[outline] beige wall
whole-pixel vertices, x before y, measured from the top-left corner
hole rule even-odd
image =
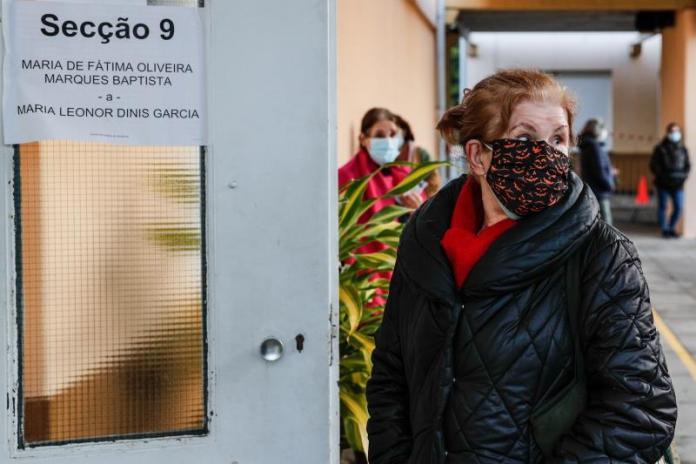
[[[587,0],[524,0],[524,8],[520,8],[520,0],[446,0],[446,8],[455,9],[501,10],[563,10],[597,11],[616,10],[622,11],[629,10],[665,10],[692,7],[696,7],[696,0],[613,0],[609,1]]]
[[[663,52],[660,72],[661,82],[661,106],[660,129],[664,128],[668,122],[673,121],[683,122],[685,112],[685,105],[684,96],[686,89],[686,83],[683,77],[686,70],[686,48],[683,44],[684,40],[684,27],[666,28],[662,34],[663,40],[662,44]]]
[[[338,124],[337,138],[339,166],[357,151],[360,121],[365,111],[374,106],[383,106],[401,115],[410,122],[418,143],[436,155],[436,134],[434,128],[437,118],[436,35],[434,27],[413,0],[338,0],[337,39],[338,80],[337,84]]]
[[[663,34],[663,54],[661,74],[661,84],[662,102],[661,121],[663,128],[669,121],[675,121],[683,125],[684,138],[693,164],[696,160],[696,88],[694,84],[696,80],[696,9],[678,11],[676,26],[665,30]],[[696,176],[693,171],[686,185],[686,203],[684,221],[684,232],[686,236],[696,237]]]

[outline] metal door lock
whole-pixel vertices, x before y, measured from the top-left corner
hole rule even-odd
[[[298,334],[295,338],[297,351],[301,353],[304,349],[305,338],[303,334]]]

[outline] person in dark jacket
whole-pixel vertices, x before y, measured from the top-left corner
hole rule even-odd
[[[690,170],[690,162],[688,152],[683,143],[682,131],[677,123],[670,123],[667,127],[667,132],[665,137],[654,149],[650,164],[650,168],[654,176],[654,182],[658,192],[658,221],[664,238],[677,237],[676,227],[681,217],[684,201],[684,192],[683,187]],[[667,204],[671,198],[672,204],[672,213],[668,222],[666,216]]]
[[[367,385],[369,454],[370,464],[615,463],[655,463],[671,444],[677,415],[675,395],[651,312],[648,290],[635,247],[629,239],[600,219],[597,202],[590,189],[569,169],[568,149],[573,137],[571,130],[574,107],[571,95],[551,77],[538,71],[503,70],[483,80],[466,94],[461,104],[449,110],[437,126],[449,143],[463,145],[471,172],[451,182],[415,212],[403,232],[383,322],[375,337],[372,375]],[[583,407],[554,431],[559,437],[548,446],[548,437],[536,433],[537,416],[548,417],[549,398],[568,398],[567,387],[585,378],[586,401],[567,403]],[[571,319],[571,303],[577,309],[577,318]]]
[[[587,121],[580,135],[580,144],[579,142],[581,173],[582,177],[594,193],[599,203],[601,216],[607,224],[612,225],[611,202],[611,196],[615,188],[615,178],[616,170],[612,165],[605,144],[608,132],[601,120],[593,118]]]

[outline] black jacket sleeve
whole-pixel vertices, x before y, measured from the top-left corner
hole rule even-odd
[[[398,270],[398,263],[390,284],[390,291],[381,326],[375,335],[376,346],[372,354],[373,370],[367,385],[367,395],[368,409],[370,416],[367,427],[369,442],[369,463],[374,464],[398,464],[405,463],[411,454],[412,442],[409,414],[408,388],[402,359],[398,317],[399,302],[403,300],[405,290],[403,277]]]
[[[596,173],[596,180],[599,186],[605,191],[614,191],[614,183],[611,163],[605,149],[601,147],[599,143],[593,143],[592,148],[593,153],[592,156],[593,160],[592,163],[595,164]]]
[[[654,176],[658,179],[663,179],[664,177],[663,156],[664,154],[662,149],[659,145],[654,148],[652,156],[650,162],[650,169]]]
[[[611,162],[608,155],[605,150],[598,142],[593,141],[589,141],[582,144],[582,172],[585,179],[592,187],[597,189],[602,192],[612,192],[615,188]]]
[[[604,245],[599,246],[590,254],[582,271],[581,314],[583,318],[583,342],[588,383],[588,403],[569,433],[562,438],[556,448],[553,463],[606,462],[625,462],[653,464],[661,457],[672,441],[677,416],[675,395],[653,319],[648,290],[635,248],[629,240],[606,231]]]

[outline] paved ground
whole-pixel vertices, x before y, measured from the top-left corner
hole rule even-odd
[[[617,224],[634,242],[638,248],[650,290],[651,298],[657,314],[656,323],[661,333],[661,341],[666,354],[669,369],[676,389],[679,412],[675,441],[682,464],[696,464],[696,362],[694,358],[696,354],[696,240],[678,239],[661,239],[655,226],[631,223],[633,224]]]

